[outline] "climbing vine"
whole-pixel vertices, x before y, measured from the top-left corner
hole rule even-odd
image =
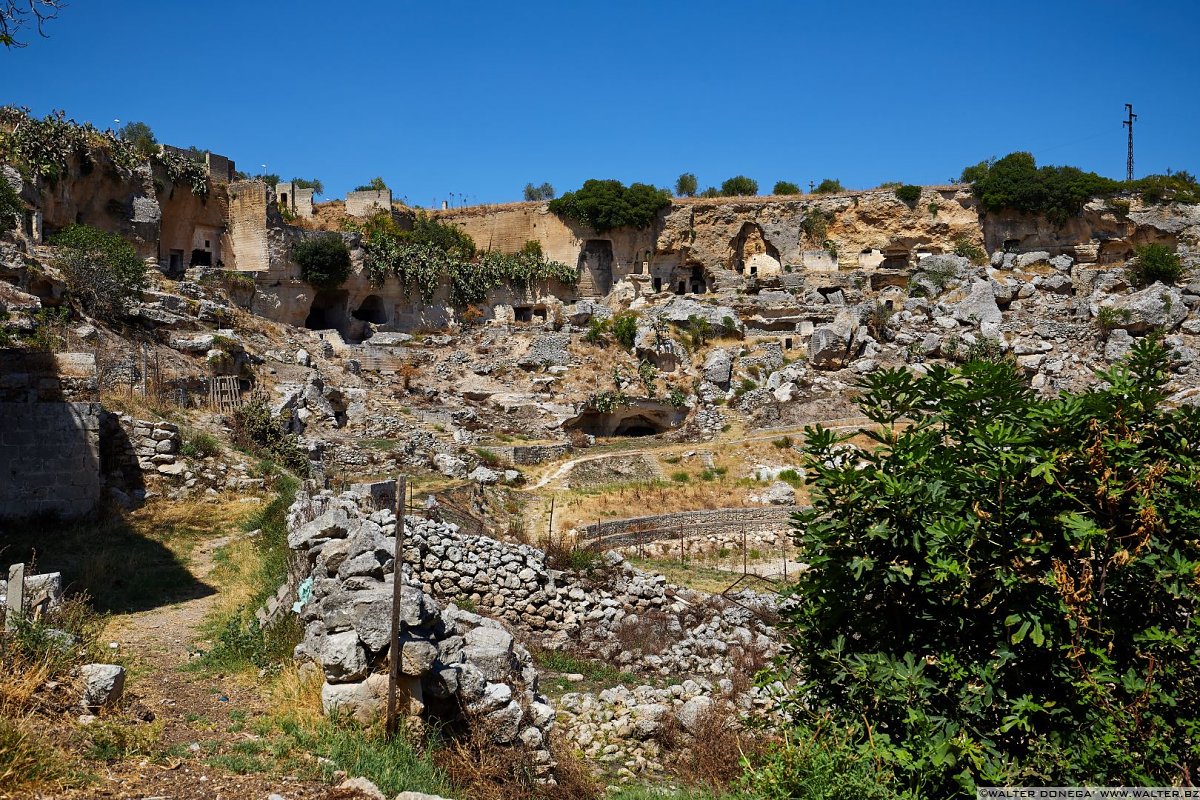
[[[406,241],[399,236],[386,232],[379,232],[366,242],[364,265],[370,280],[377,285],[384,283],[388,277],[395,277],[410,295],[415,288],[425,302],[432,301],[443,279],[448,282],[451,302],[460,307],[484,301],[490,289],[506,285],[521,291],[535,283],[552,279],[573,286],[578,282],[578,270],[561,262],[551,261],[533,252],[511,254],[489,251],[473,259],[464,258],[458,250],[448,251],[429,243]]]

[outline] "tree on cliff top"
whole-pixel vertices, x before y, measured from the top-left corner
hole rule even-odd
[[[581,223],[599,232],[621,227],[645,228],[653,224],[659,212],[670,206],[671,196],[669,191],[641,183],[635,183],[627,187],[617,180],[602,180],[590,179],[577,191],[567,193],[549,203],[550,211],[561,217]]]
[[[839,180],[826,178],[819,183],[813,191],[813,193],[818,194],[838,193],[846,190]]]
[[[148,124],[138,121],[128,122],[116,133],[120,139],[132,145],[139,154],[146,157],[153,155],[157,152],[158,148],[157,140],[152,130]]]
[[[738,175],[726,180],[722,183],[720,191],[723,196],[731,197],[736,196],[753,196],[758,194],[758,185],[756,181],[744,175]]]
[[[692,173],[683,173],[678,178],[675,184],[675,192],[676,196],[695,197],[698,187],[696,176]]]
[[[549,182],[545,182],[539,186],[536,186],[531,183],[526,184],[523,195],[525,201],[542,201],[551,200],[556,196],[556,192],[553,186]]]
[[[796,183],[788,181],[776,181],[772,191],[773,195],[782,196],[801,194],[801,189]]]
[[[1053,223],[1061,225],[1070,217],[1078,214],[1089,199],[1118,191],[1124,186],[1120,182],[1070,166],[1037,166],[1033,155],[1027,152],[1014,152],[992,163],[985,161],[963,170],[963,180],[969,179],[974,193],[985,210],[990,211],[1012,210],[1024,213],[1043,215]]]

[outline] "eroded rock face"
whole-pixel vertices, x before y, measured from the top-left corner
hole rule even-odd
[[[1136,335],[1143,334],[1153,330],[1172,331],[1188,316],[1188,309],[1180,292],[1174,288],[1157,282],[1147,288],[1129,295],[1116,298],[1100,306],[1111,308],[1113,312],[1112,325]]]

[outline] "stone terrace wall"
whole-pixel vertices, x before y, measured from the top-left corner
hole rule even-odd
[[[790,507],[767,507],[763,508],[730,508],[679,512],[671,514],[636,517],[590,525],[583,528],[583,535],[589,539],[598,539],[607,547],[616,547],[637,541],[678,535],[680,531],[686,536],[716,528],[744,527],[747,533],[774,533],[787,526],[794,509]]]
[[[86,516],[94,510],[101,496],[99,435],[102,411],[98,402],[72,402],[72,398],[91,395],[95,390],[95,363],[93,354],[79,353],[50,354],[21,351],[0,351],[0,518],[16,519],[50,512],[69,519]]]

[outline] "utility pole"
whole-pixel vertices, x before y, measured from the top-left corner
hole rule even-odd
[[[1127,163],[1126,176],[1126,181],[1131,184],[1134,179],[1134,149],[1133,141],[1134,122],[1137,118],[1137,115],[1133,113],[1133,105],[1127,102],[1125,106],[1127,110],[1127,119],[1123,121],[1123,125],[1128,127]]]

